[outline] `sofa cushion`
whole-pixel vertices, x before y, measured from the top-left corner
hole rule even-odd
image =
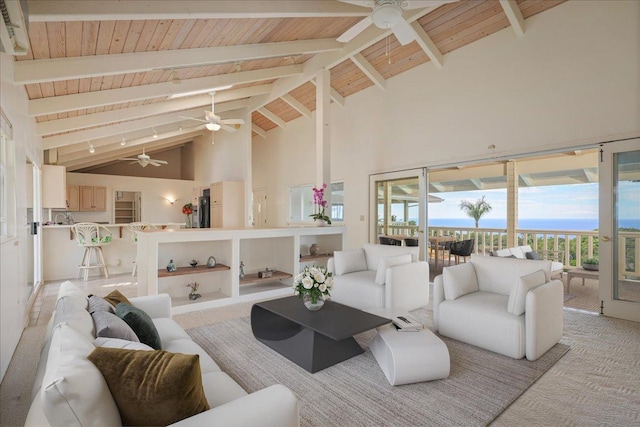
[[[68,296],[75,300],[78,304],[86,310],[88,307],[88,297],[86,293],[76,285],[69,281],[66,281],[61,284],[57,297],[59,299],[65,296]]]
[[[96,335],[98,337],[117,338],[129,341],[139,342],[140,341],[138,337],[131,327],[122,319],[116,315],[106,311],[95,311],[91,316],[95,325]]]
[[[215,362],[200,346],[190,339],[176,339],[178,340],[164,341],[162,342],[163,350],[174,353],[193,354],[199,355],[200,359],[200,368],[202,373],[220,371],[219,367]]]
[[[123,425],[134,426],[165,426],[210,409],[205,397],[198,355],[188,355],[163,351],[143,351],[96,347],[88,357],[98,368],[104,377],[119,410]]]
[[[213,372],[203,373],[203,386],[207,401],[212,408],[219,406],[247,395],[247,392],[227,374],[221,371],[215,371]]]
[[[517,282],[512,288],[509,296],[507,309],[509,313],[516,315],[520,315],[525,313],[526,294],[532,289],[536,288],[536,287],[546,283],[546,278],[544,270],[538,270],[534,272],[520,277]]]
[[[99,296],[95,295],[90,295],[88,301],[88,312],[91,314],[97,311],[106,311],[115,314],[115,307],[103,298]]]
[[[535,251],[531,251],[525,253],[526,258],[532,260],[542,260],[541,256]]]
[[[42,408],[51,427],[110,426],[121,425],[120,415],[105,380],[100,372],[87,358],[95,347],[90,340],[67,324],[63,323],[55,328],[52,337],[45,375],[42,385],[41,398]]]
[[[114,290],[106,296],[103,298],[115,307],[120,303],[124,303],[130,305],[131,305],[131,303],[120,291],[116,290]]]
[[[99,347],[116,348],[123,349],[136,350],[153,351],[153,348],[143,343],[136,341],[131,341],[117,338],[101,337],[97,337],[93,342],[94,346]]]
[[[547,282],[550,278],[551,272],[551,261],[545,261],[512,259],[496,257],[489,257],[480,255],[472,254],[471,261],[475,269],[478,282],[479,291],[492,292],[508,296],[512,287],[519,277],[541,269],[545,271]]]
[[[525,255],[521,248],[519,247],[514,247],[509,249],[510,253],[519,259],[525,259]]]
[[[493,252],[493,255],[497,257],[507,257],[511,256],[511,253],[509,249],[500,249]]]
[[[189,335],[185,332],[183,328],[178,325],[173,319],[169,318],[156,318],[152,319],[160,338],[162,344],[169,341],[173,340],[184,339],[191,339]]]
[[[95,337],[95,328],[91,317],[83,303],[73,296],[66,295],[58,299],[54,315],[53,324],[54,328],[61,323],[65,323],[79,332],[86,338],[92,341]]]
[[[336,275],[341,275],[360,271],[367,270],[367,263],[365,257],[364,250],[360,248],[356,249],[343,251],[334,251],[334,259]]]
[[[410,254],[404,254],[392,256],[382,257],[378,265],[375,279],[375,283],[379,285],[385,285],[386,275],[387,268],[402,264],[407,264],[412,262],[412,258]]]
[[[116,312],[117,316],[123,319],[133,330],[138,337],[140,341],[148,345],[157,350],[161,350],[161,341],[157,330],[151,318],[142,310],[129,304],[123,303],[116,304]]]
[[[372,271],[376,271],[382,257],[393,256],[405,254],[411,254],[412,262],[418,261],[419,255],[419,247],[396,246],[365,243],[363,247],[365,253],[367,269]]]
[[[475,270],[471,263],[466,263],[451,267],[447,267],[443,269],[443,281],[445,300],[454,300],[462,296],[479,290]]]
[[[385,304],[385,287],[379,286],[374,283],[376,271],[365,270],[341,276],[335,276],[335,284],[331,291],[331,299],[342,304],[361,309],[366,309],[376,307],[383,307]]]

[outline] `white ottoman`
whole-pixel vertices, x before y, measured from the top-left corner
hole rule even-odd
[[[448,378],[450,370],[450,362],[449,353],[445,343],[427,328],[417,332],[398,332],[394,325],[386,325],[378,328],[378,334],[369,346],[371,351],[385,375],[391,385],[399,385]]]

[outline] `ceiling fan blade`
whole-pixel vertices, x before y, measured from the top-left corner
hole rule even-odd
[[[123,161],[136,161],[137,163],[138,159],[136,158],[122,158],[118,160]]]
[[[168,164],[168,162],[163,160],[153,159],[149,159],[149,162],[152,163],[157,163],[158,165],[167,164]]]
[[[236,131],[236,127],[234,126],[230,126],[222,124],[221,125],[221,129],[222,129],[228,132],[234,132]],[[235,125],[238,126],[240,125]]]
[[[223,124],[229,125],[232,124],[238,124],[242,125],[246,123],[245,122],[243,119],[223,119],[218,123]]]
[[[343,3],[353,4],[354,5],[364,7],[372,7],[375,5],[375,1],[371,0],[337,0]]]
[[[403,18],[398,21],[398,22],[392,29],[395,36],[402,46],[407,45],[415,40],[415,34],[413,29],[409,23]]]
[[[422,8],[433,7],[437,7],[447,3],[451,3],[459,0],[407,0],[402,3],[402,8],[405,10],[417,9]]]
[[[150,164],[156,167],[162,166],[160,165],[162,164],[155,162],[157,161],[150,160],[152,161],[147,162]]]
[[[179,116],[179,118],[188,120],[192,120],[201,122],[205,123],[208,121],[200,119],[191,117]]]
[[[370,17],[371,16],[367,16],[350,28],[337,38],[337,42],[346,43],[350,41],[366,29],[373,23]]]

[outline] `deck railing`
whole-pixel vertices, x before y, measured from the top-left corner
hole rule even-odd
[[[530,245],[535,251],[561,253],[563,258],[556,260],[563,263],[566,269],[578,268],[587,258],[599,258],[599,239],[597,231],[562,230],[545,230],[517,229],[518,245]],[[448,235],[455,236],[456,240],[475,239],[474,253],[488,255],[492,252],[507,247],[507,230],[499,228],[472,228],[439,226],[441,227],[429,227],[429,236],[437,236]],[[633,280],[640,280],[640,232],[629,232],[625,231],[619,233],[617,253],[620,279]],[[410,236],[417,235],[419,226],[401,224],[397,223],[389,226],[389,235],[405,235]],[[379,227],[380,235],[383,229]]]

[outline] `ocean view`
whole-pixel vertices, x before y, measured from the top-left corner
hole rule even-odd
[[[523,229],[546,230],[560,230],[591,231],[599,227],[597,218],[565,219],[554,219],[520,218],[518,222],[518,228]],[[475,227],[474,219],[469,218],[430,218],[428,222],[430,226],[439,227],[445,226],[469,228]],[[506,228],[506,218],[502,219],[498,218],[482,218],[479,223],[479,228]],[[635,228],[640,229],[640,218],[638,219],[626,219],[620,221],[620,226],[624,228]]]

